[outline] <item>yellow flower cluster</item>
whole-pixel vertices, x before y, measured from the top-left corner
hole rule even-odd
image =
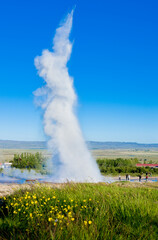
[[[59,200],[55,193],[48,197],[44,193],[36,194],[32,194],[27,191],[24,195],[19,197],[15,196],[10,203],[5,207],[9,210],[8,211],[12,212],[15,217],[18,216],[18,218],[22,221],[26,220],[32,224],[33,220],[38,226],[41,221],[46,221],[53,226],[57,226],[61,224],[67,226],[78,222],[83,221],[83,225],[87,226],[92,224],[92,220],[87,220],[88,212],[91,208],[90,204],[92,200],[91,198],[87,199],[85,199],[81,202],[80,200],[79,202],[73,199],[61,199]],[[78,212],[82,212],[82,217],[83,218],[79,219],[78,215],[75,214]],[[5,197],[4,200],[6,199]],[[60,229],[62,228],[61,226]]]

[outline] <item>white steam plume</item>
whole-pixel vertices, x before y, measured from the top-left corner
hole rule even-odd
[[[72,44],[69,39],[72,26],[73,10],[66,18],[59,28],[57,28],[53,41],[53,51],[45,50],[42,52],[42,56],[35,57],[35,65],[38,70],[39,76],[43,78],[46,84],[44,87],[40,88],[35,91],[35,96],[42,97],[43,101],[41,107],[45,110],[44,115],[44,130],[46,134],[50,138],[48,145],[52,150],[52,155],[53,171],[51,180],[54,181],[61,182],[69,180],[80,182],[88,181],[89,182],[97,182],[102,180],[99,170],[95,161],[87,149],[76,117],[74,113],[74,108],[76,101],[76,96],[73,85],[73,78],[68,75],[67,63],[70,57],[72,49]]]

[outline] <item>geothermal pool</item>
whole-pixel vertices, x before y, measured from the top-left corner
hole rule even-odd
[[[24,179],[20,179],[12,177],[5,175],[2,173],[0,175],[0,183],[17,183],[21,184],[25,183],[26,180]]]

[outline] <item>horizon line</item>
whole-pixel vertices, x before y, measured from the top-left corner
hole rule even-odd
[[[154,143],[146,143],[131,141],[108,141],[92,140],[85,140],[85,142],[90,142],[105,143],[123,143],[127,144],[125,143],[139,144],[154,145],[158,145],[158,142]],[[5,139],[0,139],[0,141],[4,141],[19,142],[45,142],[45,143],[48,141],[44,140],[21,140]]]

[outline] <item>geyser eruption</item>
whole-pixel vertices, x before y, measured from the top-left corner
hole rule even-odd
[[[56,31],[53,41],[53,51],[43,50],[42,55],[35,58],[35,65],[38,70],[38,75],[45,80],[45,86],[36,90],[35,92],[35,96],[42,97],[43,100],[40,104],[44,111],[44,130],[46,134],[50,139],[48,145],[52,150],[52,155],[53,171],[51,181],[63,182],[69,180],[80,182],[97,182],[102,180],[102,178],[96,163],[89,152],[84,141],[79,125],[78,121],[74,113],[74,109],[76,102],[76,96],[73,85],[73,78],[69,76],[67,65],[67,63],[70,57],[72,49],[72,44],[69,39],[70,32],[72,27],[73,11],[69,14],[68,14],[65,20]]]

